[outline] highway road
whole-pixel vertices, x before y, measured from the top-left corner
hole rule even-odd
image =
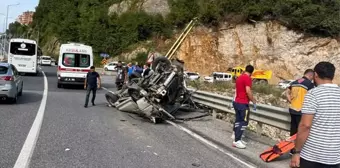
[[[11,168],[22,162],[19,158],[26,155],[32,168],[129,168],[182,168],[195,167],[238,168],[247,167],[243,162],[222,153],[198,141],[179,129],[169,124],[161,124],[155,125],[132,114],[123,113],[106,106],[105,90],[98,90],[95,107],[84,108],[85,92],[82,88],[57,88],[56,67],[41,67],[47,78],[48,89],[45,109],[42,108],[43,119],[40,130],[37,128],[36,143],[32,143],[35,136],[27,137],[38,113],[42,101],[44,90],[44,76],[42,72],[37,76],[24,76],[24,92],[15,105],[0,103],[0,168]],[[110,76],[104,76],[103,87],[114,90],[113,81]],[[34,144],[32,153],[26,153],[22,148],[26,145]]]

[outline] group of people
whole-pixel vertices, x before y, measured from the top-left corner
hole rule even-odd
[[[130,62],[127,66],[123,66],[122,61],[118,61],[118,64],[116,68],[117,70],[117,74],[115,83],[119,91],[125,83],[126,85],[130,80],[133,74],[137,74],[142,77],[149,76],[153,71],[150,69],[149,64],[145,64],[142,69],[137,63],[133,66]],[[86,89],[87,90],[86,95],[84,107],[87,108],[88,106],[90,93],[92,92],[92,97],[91,102],[93,106],[95,106],[95,102],[96,94],[97,89],[101,87],[101,79],[99,74],[95,71],[95,67],[91,65],[90,70],[90,72],[88,72],[84,83],[84,89]]]
[[[134,76],[146,77],[152,73],[152,71],[149,65],[149,64],[144,64],[142,69],[137,63],[134,65],[130,63],[126,65],[128,66],[123,66],[122,62],[118,60],[118,64],[116,68],[117,69],[117,73],[116,80],[115,82],[118,90],[120,90],[124,84],[128,83],[133,77]]]
[[[302,78],[298,79],[291,84],[287,90],[286,95],[287,99],[290,103],[289,112],[291,116],[291,122],[290,135],[298,134],[295,143],[295,147],[290,153],[292,156],[290,167],[313,168],[340,168],[340,87],[333,83],[335,72],[335,68],[333,64],[329,62],[320,62],[312,69],[307,69]],[[253,102],[254,106],[254,110],[256,110],[256,100],[253,96],[252,91],[252,83],[251,76],[254,70],[254,66],[248,65],[242,75],[236,79],[236,90],[233,104],[236,114],[236,118],[234,126],[234,139],[233,146],[239,148],[246,148],[246,144],[242,139],[243,132],[248,125],[250,112],[249,101]]]

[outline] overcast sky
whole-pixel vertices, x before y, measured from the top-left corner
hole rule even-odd
[[[19,15],[26,11],[35,11],[35,7],[38,5],[39,1],[40,0],[0,0],[0,32],[3,32],[4,28],[4,24],[5,16],[2,15],[6,15],[7,5],[16,4],[16,3],[20,3],[19,5],[15,6],[10,6],[9,9],[9,17],[8,22],[10,23],[15,21]]]

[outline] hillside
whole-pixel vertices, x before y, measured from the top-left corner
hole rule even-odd
[[[304,69],[312,67],[317,62],[323,60],[330,60],[339,66],[339,44],[335,38],[339,38],[340,26],[340,0],[331,1],[327,0],[318,1],[308,0],[289,1],[285,0],[250,1],[246,0],[116,0],[85,0],[79,1],[57,0],[40,0],[34,16],[34,21],[29,30],[30,38],[37,38],[39,33],[39,41],[45,53],[49,55],[57,56],[58,46],[68,41],[78,41],[93,46],[97,56],[102,52],[108,53],[114,57],[124,55],[118,59],[130,60],[138,56],[134,61],[143,61],[148,51],[154,51],[164,54],[174,41],[183,27],[194,17],[198,17],[201,24],[195,28],[180,49],[177,55],[185,61],[188,69],[192,71],[197,71],[204,75],[208,75],[213,71],[224,71],[230,67],[252,63],[258,68],[274,70],[274,76],[273,83],[282,78],[289,79],[300,76]],[[13,34],[22,34],[23,29],[12,23],[10,31],[21,31]],[[96,63],[100,60],[98,56]]]

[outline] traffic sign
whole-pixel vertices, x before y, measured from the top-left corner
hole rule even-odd
[[[105,53],[100,53],[100,57],[104,57],[105,58],[109,57],[109,54]]]
[[[106,65],[107,61],[105,57],[101,62],[102,65]]]
[[[150,53],[147,60],[147,63],[151,64],[153,62],[154,58],[154,53]]]

